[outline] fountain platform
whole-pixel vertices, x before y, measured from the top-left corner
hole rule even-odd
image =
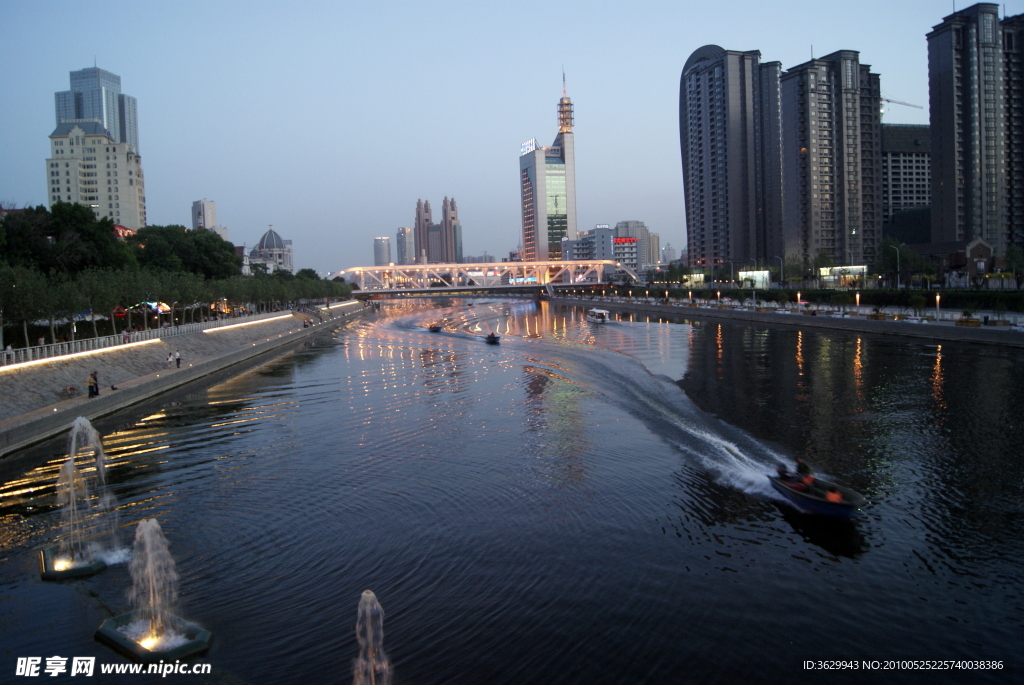
[[[55,545],[39,550],[39,558],[40,572],[42,580],[56,581],[91,576],[103,571],[106,567],[106,562],[97,559],[88,564],[76,565],[58,569],[56,561],[59,555],[59,547]]]
[[[140,620],[144,620],[140,611],[134,611],[118,615],[104,621],[94,634],[94,638],[119,653],[137,662],[144,663],[182,659],[202,654],[208,650],[212,642],[212,633],[174,615],[166,615],[164,619],[166,629],[184,638],[185,642],[176,645],[167,649],[148,649],[122,632],[123,627]]]

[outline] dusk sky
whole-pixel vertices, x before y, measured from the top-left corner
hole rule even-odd
[[[412,225],[417,198],[431,201],[437,221],[444,195],[458,200],[465,254],[505,256],[520,243],[518,157],[521,143],[533,137],[546,146],[555,138],[563,67],[575,112],[578,228],[635,218],[680,250],[686,242],[678,125],[678,89],[682,66],[694,50],[709,43],[736,50],[760,50],[763,61],[780,61],[785,69],[839,49],[854,49],[881,77],[883,96],[925,107],[888,106],[884,123],[928,123],[927,32],[955,9],[951,0],[869,0],[847,3],[780,1],[595,3],[591,2],[297,2],[39,2],[0,0],[0,93],[0,202],[18,206],[46,204],[45,162],[55,121],[53,93],[69,89],[69,72],[95,65],[121,76],[123,93],[136,97],[149,224],[191,224],[191,202],[203,198],[216,201],[219,224],[228,227],[230,241],[252,247],[269,225],[294,243],[295,265],[323,272],[373,264],[373,239]],[[1024,12],[1024,0],[1004,4],[1009,15]]]

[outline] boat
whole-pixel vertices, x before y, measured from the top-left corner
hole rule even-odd
[[[852,517],[856,513],[857,509],[865,504],[864,497],[852,489],[818,478],[805,490],[796,489],[797,482],[784,479],[777,476],[768,476],[772,486],[790,502],[800,510],[810,513],[832,516],[847,519]],[[839,491],[843,498],[842,502],[834,502],[825,498],[826,492],[833,487]]]
[[[432,324],[428,326],[428,330],[431,332],[439,332],[442,330],[442,326],[439,324]]]
[[[485,336],[485,342],[489,344],[495,344],[493,345],[499,344],[499,336],[493,332]]]
[[[604,323],[608,321],[610,317],[609,311],[595,308],[588,311],[586,316],[587,321],[597,323]]]

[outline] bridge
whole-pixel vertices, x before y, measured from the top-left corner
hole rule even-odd
[[[574,261],[512,262],[457,264],[425,264],[354,267],[332,274],[330,278],[341,276],[364,291],[384,292],[407,292],[435,290],[480,290],[542,288],[558,285],[598,285],[604,282],[605,273],[623,272],[639,283],[639,279],[630,267],[611,260],[580,260]]]

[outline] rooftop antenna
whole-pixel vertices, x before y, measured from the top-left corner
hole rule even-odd
[[[563,97],[567,97],[566,82],[565,72],[564,69],[564,64],[562,69],[563,75]]]
[[[814,55],[813,44],[811,44],[811,59],[813,62],[814,58]]]

